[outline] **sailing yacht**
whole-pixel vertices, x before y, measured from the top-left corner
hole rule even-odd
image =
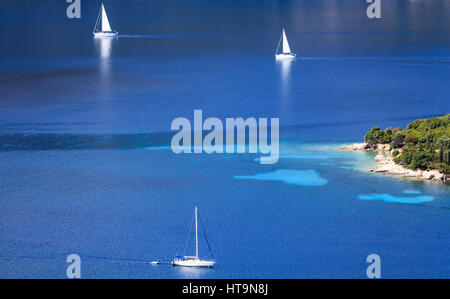
[[[195,256],[184,256],[175,258],[172,262],[172,265],[190,267],[212,267],[217,263],[213,260],[200,259],[199,257],[198,242],[198,222],[197,207],[195,207],[195,248],[196,248],[195,252]],[[208,242],[208,246],[209,248],[209,243]],[[206,233],[205,236],[206,238]]]
[[[112,31],[103,3],[102,3],[97,19],[95,26],[93,31],[94,37],[115,37],[119,34],[118,33],[117,31]]]
[[[279,41],[276,52],[275,57],[276,55],[276,59],[292,59],[296,57],[296,54],[292,52],[291,51],[286,35],[284,27]],[[280,43],[281,45],[281,52],[279,52],[280,48]]]

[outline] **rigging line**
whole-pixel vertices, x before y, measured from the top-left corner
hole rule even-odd
[[[101,11],[103,9],[100,8],[97,18],[94,28],[94,31],[92,32],[96,32],[97,26],[99,22]]]
[[[283,37],[283,36],[282,34],[279,40],[279,41],[275,54],[279,53],[278,52],[281,41],[281,40]]]
[[[194,222],[194,217],[196,216],[193,216],[191,222],[189,232],[186,239],[184,253],[183,255],[186,256],[186,254],[188,243],[190,239],[190,236],[192,231],[192,227]]]
[[[206,233],[203,222],[200,216],[199,217],[200,222],[204,235],[209,251],[212,258],[214,258],[214,256],[212,252],[210,244],[208,239]]]

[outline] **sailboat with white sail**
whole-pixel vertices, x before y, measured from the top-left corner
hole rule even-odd
[[[296,57],[296,54],[291,51],[284,28],[283,29],[282,34],[279,41],[275,55],[276,57],[276,59],[292,59]],[[281,46],[281,51],[279,51],[280,49],[280,44]]]
[[[199,257],[198,234],[198,218],[197,207],[195,207],[195,256],[184,256],[176,257],[171,263],[176,266],[193,267],[212,267],[216,264],[215,260],[200,259]],[[207,240],[205,231],[203,230],[208,246],[211,256],[212,256],[211,248],[210,248],[208,240]]]
[[[106,11],[104,7],[103,3],[102,3],[93,32],[95,38],[96,37],[116,37],[118,34],[118,32],[112,30],[110,25]]]

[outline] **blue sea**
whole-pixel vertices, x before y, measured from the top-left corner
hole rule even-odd
[[[365,278],[369,254],[380,255],[382,278],[448,278],[450,274],[450,185],[368,173],[375,157],[371,153],[338,151],[341,144],[360,142],[371,127],[404,127],[414,119],[440,116],[450,112],[450,1],[382,1],[382,19],[367,19],[365,1],[346,0],[248,1],[201,0],[171,1],[104,1],[112,28],[120,32],[118,39],[92,39],[92,33],[101,1],[81,0],[81,19],[68,19],[65,1],[18,1],[0,1],[0,278],[66,278],[67,255],[78,254],[81,258],[81,278]],[[193,120],[194,109],[202,109],[204,117],[280,118],[280,159],[275,165],[259,164],[260,154],[174,154],[170,147],[172,120],[180,116]],[[163,264],[151,266],[150,261],[169,262],[174,256],[183,255],[196,205],[218,266],[211,269],[186,269]],[[298,58],[290,62],[276,62],[274,55],[283,26]],[[200,234],[200,254],[207,258],[209,253],[205,238]],[[186,254],[194,254],[191,235]]]

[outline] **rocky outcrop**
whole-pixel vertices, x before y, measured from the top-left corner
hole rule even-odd
[[[379,151],[390,151],[391,149],[391,148],[390,144],[377,144],[376,146],[376,150]]]
[[[339,148],[345,150],[349,150],[376,151],[379,153],[374,157],[375,165],[370,171],[376,173],[381,173],[403,177],[423,179],[437,181],[441,181],[445,182],[448,178],[445,174],[438,170],[421,170],[419,169],[415,170],[407,168],[394,162],[392,155],[393,150],[391,148],[389,144],[377,144],[376,150],[370,147],[365,143],[360,144],[344,145]]]
[[[367,143],[354,143],[356,144],[345,145],[341,146],[340,149],[345,150],[357,151],[358,150],[367,150],[369,148]]]
[[[421,169],[413,170],[405,167],[395,163],[391,155],[386,155],[379,153],[375,158],[376,165],[369,171],[377,173],[384,173],[399,176],[405,177],[420,178],[428,180],[445,181],[446,179],[445,174],[437,170],[419,170]]]

